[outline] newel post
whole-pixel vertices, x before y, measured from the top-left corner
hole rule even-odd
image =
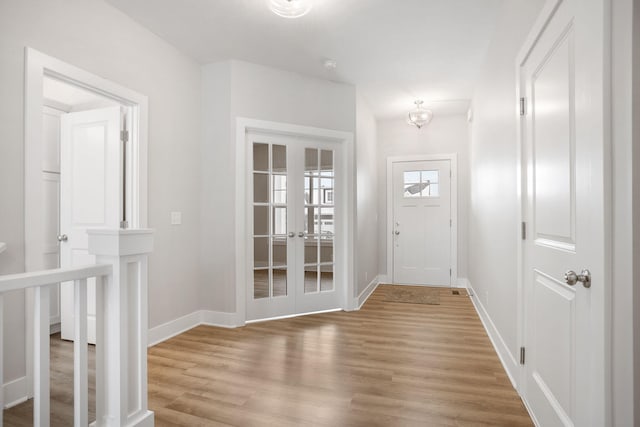
[[[154,425],[154,414],[148,410],[147,395],[147,330],[148,326],[147,273],[148,255],[153,251],[153,231],[148,229],[116,229],[112,230],[88,230],[88,244],[90,253],[96,256],[96,264],[113,264],[113,271],[96,290],[96,426],[121,427]]]

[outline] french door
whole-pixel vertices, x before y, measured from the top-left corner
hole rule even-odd
[[[330,142],[290,137],[249,133],[249,205],[248,214],[251,233],[248,246],[252,255],[248,261],[247,306],[247,320],[251,320],[339,308],[342,283],[337,279],[339,264],[336,249],[343,236],[336,232],[340,219],[336,204],[341,182],[340,170],[339,145]]]

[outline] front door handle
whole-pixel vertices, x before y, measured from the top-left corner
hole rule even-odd
[[[400,233],[401,232],[397,230],[393,233],[396,235],[399,235]]]
[[[68,240],[68,236],[66,234],[62,234],[57,236],[57,240],[60,242],[66,242]]]

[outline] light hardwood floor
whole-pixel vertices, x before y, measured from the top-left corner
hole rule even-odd
[[[156,426],[478,426],[486,425],[528,426],[532,423],[521,401],[508,379],[467,295],[452,295],[449,289],[441,289],[441,305],[394,303],[383,300],[388,285],[381,285],[360,311],[321,314],[253,324],[237,330],[200,326],[149,349],[149,405],[156,412]],[[5,425],[29,425],[31,418],[28,403],[5,412]],[[71,403],[68,393],[63,404],[52,403],[53,412],[65,412],[54,417],[54,425],[70,425]],[[68,342],[56,347],[70,358],[72,347]],[[58,394],[59,382],[53,381],[52,397]]]

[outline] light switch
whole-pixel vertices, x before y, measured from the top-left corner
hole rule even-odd
[[[181,225],[182,221],[182,213],[180,212],[171,212],[171,224],[174,225]]]

